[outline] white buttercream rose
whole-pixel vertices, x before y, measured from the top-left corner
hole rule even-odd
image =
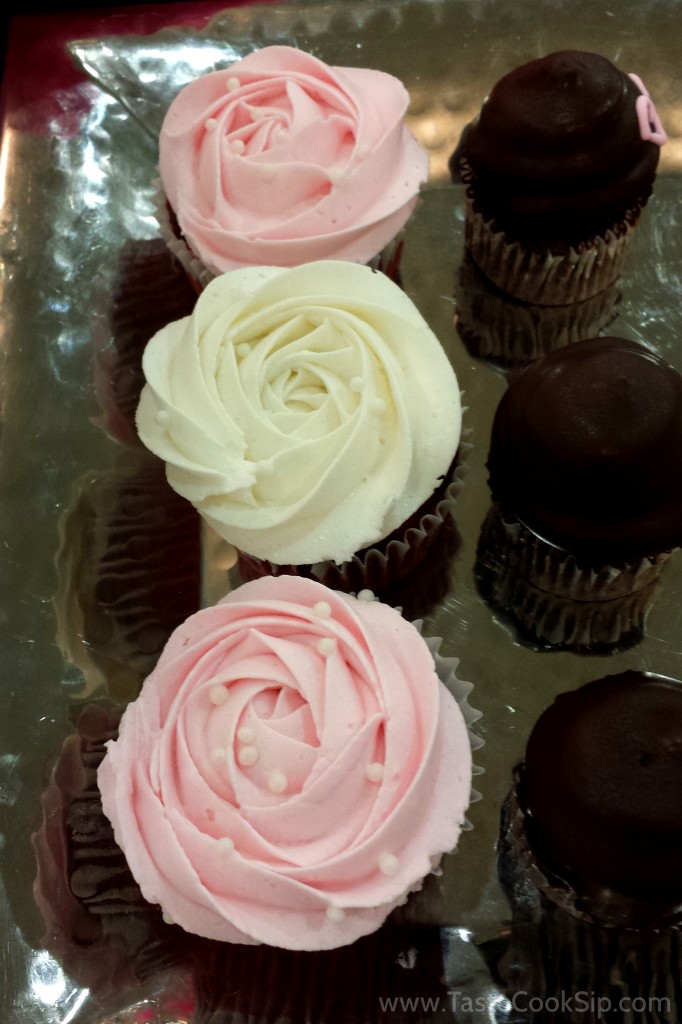
[[[196,506],[215,531],[245,553],[280,564],[305,564],[330,559],[340,563],[397,529],[429,498],[451,466],[460,439],[461,411],[458,382],[442,347],[409,298],[387,278],[362,266],[341,262],[321,262],[292,269],[248,268],[218,277],[200,296],[192,316],[168,326],[151,339],[142,362],[147,382],[138,408],[137,423],[142,442],[166,461],[169,483]]]
[[[209,73],[186,86],[171,104],[160,133],[159,169],[164,190],[189,245],[209,269],[218,273],[246,265],[294,266],[303,262],[334,258],[367,263],[402,229],[414,207],[420,186],[428,176],[428,156],[403,123],[409,97],[401,82],[386,73],[367,69],[330,67],[296,48],[273,46],[253,53],[226,70]]]
[[[129,706],[98,774],[104,809],[146,899],[160,903],[167,916],[190,932],[228,941],[259,942],[296,949],[322,949],[342,945],[374,930],[456,843],[470,798],[471,749],[463,712],[437,675],[431,653],[416,629],[390,607],[341,595],[305,578],[278,577],[247,583],[218,604],[193,616],[175,632],[137,700]]]

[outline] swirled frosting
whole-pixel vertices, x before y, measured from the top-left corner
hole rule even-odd
[[[373,931],[457,841],[470,795],[471,754],[466,725],[458,704],[438,678],[429,649],[414,627],[388,606],[341,595],[313,581],[287,576],[263,578],[240,587],[217,605],[197,613],[175,632],[137,700],[125,710],[118,741],[111,743],[98,775],[104,808],[143,894],[186,930],[220,940],[263,943],[297,949],[333,948]]]
[[[398,79],[377,70],[330,67],[310,55],[290,47],[272,46],[253,53],[225,70],[210,73],[190,83],[178,94],[167,112],[160,135],[159,166],[163,187],[189,245],[211,271],[222,272],[249,265],[295,266],[303,262],[334,258],[367,263],[401,230],[413,210],[420,186],[428,176],[428,156],[403,122],[410,97]]]
[[[305,564],[330,559],[339,563],[394,531],[428,499],[448,470],[458,447],[461,424],[460,395],[455,375],[441,346],[409,298],[383,275],[352,263],[327,261],[291,269],[247,268],[216,278],[200,296],[192,316],[167,326],[149,342],[142,363],[146,381],[136,419],[142,441],[166,461],[169,483],[192,502],[220,535],[248,554],[282,564]]]
[[[602,55],[578,51],[559,51],[518,67],[497,82],[486,99],[476,120],[469,126],[453,159],[452,170],[463,157],[471,175],[471,190],[478,210],[495,220],[499,229],[521,239],[585,239],[623,220],[627,212],[644,204],[651,192],[664,133],[642,133],[640,117],[644,103],[650,112],[654,107],[640,81],[619,70]]]

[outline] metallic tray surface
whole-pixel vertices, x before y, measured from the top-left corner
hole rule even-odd
[[[545,650],[528,645],[481,599],[472,576],[477,538],[489,504],[485,464],[492,415],[507,383],[503,372],[471,356],[455,330],[455,281],[463,250],[463,196],[447,177],[446,162],[464,124],[475,114],[491,83],[518,63],[558,48],[595,49],[644,79],[669,133],[655,189],[627,257],[617,318],[608,332],[641,341],[682,370],[682,80],[678,72],[682,30],[679,2],[622,3],[614,10],[582,0],[506,3],[501,0],[340,0],[229,9],[201,32],[176,27],[148,37],[116,36],[75,42],[71,54],[90,76],[87,107],[75,132],[66,95],[63,113],[43,135],[6,126],[1,153],[3,322],[0,349],[2,572],[4,714],[0,720],[1,939],[5,978],[0,1004],[7,1024],[201,1019],[169,998],[174,986],[160,964],[140,982],[101,999],[76,979],[44,943],[45,925],[33,892],[37,866],[31,836],[41,826],[41,799],[79,706],[92,699],[132,697],[159,644],[159,622],[142,643],[139,663],[116,657],[111,636],[101,639],[107,658],[74,610],[74,592],[87,576],[91,519],[134,474],[144,455],[113,430],[101,408],[101,376],[110,353],[124,247],[150,244],[157,234],[151,200],[158,126],[171,97],[190,77],[269,43],[287,43],[309,50],[328,62],[381,68],[402,78],[413,98],[409,122],[431,154],[431,177],[407,232],[402,282],[448,352],[462,387],[473,447],[456,515],[461,543],[449,568],[446,595],[424,616],[424,633],[443,637],[442,653],[459,658],[458,674],[475,685],[470,702],[483,713],[477,729],[485,743],[475,756],[484,773],[474,781],[483,798],[472,806],[459,849],[399,914],[403,925],[438,930],[442,990],[460,994],[434,1007],[406,1012],[405,1019],[510,1020],[510,1010],[487,951],[503,945],[509,909],[497,879],[495,850],[500,809],[532,723],[556,694],[602,675],[634,667],[682,678],[682,559],[674,556],[664,575],[640,643],[604,655]],[[202,601],[211,602],[240,581],[223,547],[204,536]]]

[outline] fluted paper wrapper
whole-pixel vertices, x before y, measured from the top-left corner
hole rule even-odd
[[[512,908],[510,943],[500,968],[507,985],[507,996],[515,1008],[526,1011],[523,1020],[531,1024],[550,1021],[575,1024],[596,1024],[599,1020],[631,1024],[668,1024],[675,1019],[675,1008],[679,1003],[679,980],[682,967],[682,948],[679,923],[641,930],[600,919],[597,908],[590,908],[571,888],[551,882],[543,872],[528,844],[523,814],[514,787],[503,808],[498,853],[499,876]]]
[[[468,190],[466,203],[465,244],[475,263],[488,278],[504,292],[526,302],[544,305],[562,305],[584,301],[610,287],[620,275],[625,254],[640,213],[639,209],[628,212],[622,222],[609,229],[603,234],[560,252],[532,248],[510,239],[477,209]]]
[[[479,588],[491,603],[511,615],[523,630],[539,641],[551,645],[573,647],[610,647],[640,636],[663,569],[672,552],[657,553],[614,564],[586,565],[575,555],[550,545],[529,530],[515,517],[503,514],[494,504],[484,521],[479,540],[475,571]]]

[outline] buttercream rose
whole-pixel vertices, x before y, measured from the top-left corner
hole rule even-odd
[[[216,532],[247,554],[281,564],[306,564],[329,559],[340,563],[398,528],[430,497],[451,465],[460,440],[461,410],[458,383],[444,350],[409,298],[383,275],[351,263],[327,261],[291,269],[247,268],[216,278],[200,296],[192,316],[169,325],[149,342],[142,363],[146,381],[136,419],[142,441],[166,461],[169,483],[196,506]]]
[[[420,186],[428,176],[428,156],[403,122],[410,98],[400,80],[377,70],[331,67],[295,48],[274,45],[253,53],[226,69],[202,76],[183,88],[171,105],[163,122],[159,145],[159,168],[163,189],[191,250],[216,274],[247,265],[291,266],[320,259],[344,259],[365,263],[375,256],[403,227],[414,208]]]
[[[390,607],[338,594],[316,582],[295,577],[268,577],[246,584],[215,606],[197,613],[175,632],[138,698],[124,713],[118,741],[111,743],[98,775],[104,808],[143,894],[185,930],[219,940],[265,943],[295,949],[331,949],[373,931],[457,841],[470,795],[471,748],[462,710],[435,672],[433,657],[417,630]]]

